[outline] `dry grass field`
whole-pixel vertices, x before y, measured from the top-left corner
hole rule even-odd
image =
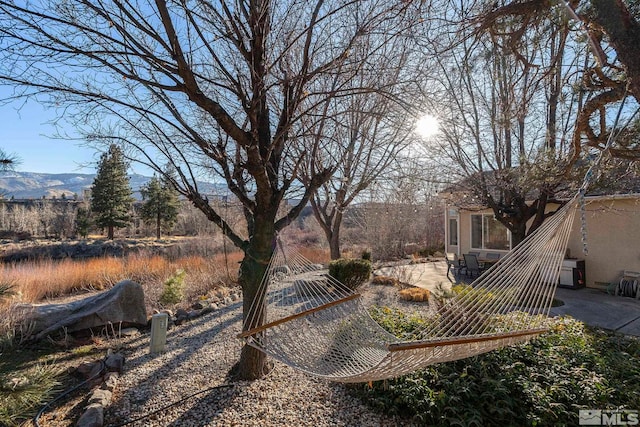
[[[48,302],[63,297],[99,291],[107,289],[123,279],[130,279],[143,285],[148,312],[160,307],[158,300],[164,282],[179,270],[185,270],[185,305],[217,288],[236,286],[239,264],[243,257],[242,253],[234,248],[221,251],[222,248],[203,248],[199,242],[182,241],[180,247],[175,247],[168,253],[160,255],[144,249],[122,257],[111,256],[79,260],[75,259],[37,259],[25,262],[0,264],[1,285],[10,286],[13,295],[0,303],[6,305],[16,303],[35,303]],[[301,248],[301,254],[313,262],[327,262],[329,258],[326,251],[310,248]]]
[[[187,272],[185,281],[190,294],[203,293],[220,286],[231,285],[236,279],[238,262],[242,259],[242,253],[234,252],[225,256],[220,254],[207,258],[200,256],[188,256],[173,260],[157,255],[136,254],[122,258],[108,257],[85,260],[66,259],[61,261],[45,260],[0,266],[0,274],[4,283],[10,285],[15,295],[11,300],[29,303],[36,303],[73,294],[103,290],[124,279],[130,279],[143,285],[146,294],[152,296],[157,288],[161,288],[162,283],[177,270],[182,269]]]
[[[14,250],[26,255],[28,260],[0,263],[0,309],[3,313],[0,323],[0,412],[0,425],[16,426],[35,414],[40,405],[49,400],[63,389],[74,385],[79,381],[69,373],[81,363],[101,358],[106,351],[119,346],[120,339],[110,335],[94,334],[87,338],[66,337],[34,343],[29,342],[29,330],[21,327],[22,323],[15,308],[17,304],[32,303],[55,303],[84,296],[107,289],[123,279],[130,279],[141,284],[144,290],[146,310],[149,315],[156,309],[171,308],[186,308],[203,297],[225,295],[237,286],[237,273],[243,254],[232,247],[219,245],[210,239],[182,238],[157,242],[134,240],[103,243],[110,246],[119,245],[124,248],[124,256],[105,256],[83,259],[57,259],[47,254],[57,254],[56,249],[43,251],[43,246],[55,246],[56,242],[44,242],[40,245],[32,240],[20,246],[13,242],[0,245],[0,256]],[[163,305],[161,301],[166,282],[178,276],[183,277],[179,300]],[[79,415],[73,408],[81,408],[84,395],[80,394],[62,402],[62,407],[72,412],[61,425],[70,425]],[[327,262],[329,257],[326,251],[306,248],[301,253],[313,262]],[[16,378],[28,385],[19,390],[10,386]],[[63,242],[67,249],[76,242]],[[94,241],[85,244],[93,250]]]

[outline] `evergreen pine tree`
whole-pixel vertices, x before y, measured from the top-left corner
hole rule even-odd
[[[8,153],[4,151],[4,150],[0,148],[0,173],[5,172],[10,172],[14,170],[14,168],[18,162],[18,160],[16,156]]]
[[[133,200],[132,193],[127,174],[128,165],[120,148],[115,145],[111,145],[107,153],[102,154],[98,167],[98,171],[91,189],[91,209],[94,214],[95,224],[100,227],[107,228],[107,239],[114,239],[114,229],[126,226],[130,221],[130,211]]]
[[[141,217],[146,224],[155,222],[156,228],[156,238],[160,240],[161,234],[161,228],[168,232],[176,223],[179,210],[179,206],[178,193],[166,179],[159,179],[155,176],[140,190],[144,201],[140,213]]]
[[[90,214],[90,210],[83,207],[78,207],[76,214],[76,218],[75,222],[76,232],[79,235],[83,238],[87,238],[92,224]]]

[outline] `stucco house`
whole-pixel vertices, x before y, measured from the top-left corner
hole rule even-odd
[[[580,213],[577,211],[568,245],[567,258],[563,264],[560,281],[564,286],[575,287],[584,286],[605,289],[609,283],[620,281],[624,271],[633,271],[640,272],[640,192],[631,192],[624,194],[603,194],[589,195],[585,198],[586,206],[586,223],[588,255],[583,253]],[[506,254],[512,247],[510,231],[494,217],[492,209],[459,209],[445,199],[445,251],[451,253],[455,253],[461,258],[464,253],[474,252]],[[558,205],[550,205],[548,209],[554,210]],[[580,268],[584,259],[584,273]]]

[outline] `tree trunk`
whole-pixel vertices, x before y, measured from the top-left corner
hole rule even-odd
[[[108,240],[113,240],[114,238],[114,227],[113,225],[109,225],[107,230],[107,236]]]
[[[161,237],[161,217],[160,212],[157,213],[156,224],[156,237],[159,241]]]
[[[329,240],[330,254],[331,260],[336,260],[340,258],[341,256],[340,244],[339,237],[339,233],[335,231],[331,234],[331,236]]]
[[[274,248],[275,234],[273,221],[258,219],[255,224],[254,234],[251,239],[240,267],[239,281],[243,291],[243,319],[247,319],[250,310],[256,298],[261,299],[255,302],[260,309],[259,314],[243,325],[243,331],[249,330],[262,325],[266,318],[265,293],[259,294],[258,291]],[[242,350],[239,362],[236,366],[238,379],[245,380],[255,380],[265,375],[270,369],[266,362],[266,354],[252,347],[245,345]]]
[[[332,227],[331,234],[327,236],[329,242],[331,259],[334,260],[341,258],[340,239],[340,231],[341,227],[342,215],[340,211],[337,211],[333,221]]]
[[[526,235],[526,220],[525,222],[521,222],[511,229],[512,239],[512,248],[516,246],[525,239]]]

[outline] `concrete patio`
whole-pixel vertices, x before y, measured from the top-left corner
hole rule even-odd
[[[611,295],[596,289],[584,288],[576,290],[559,288],[555,296],[566,304],[551,309],[551,315],[569,315],[590,325],[595,326],[629,335],[640,336],[640,300],[632,298]]]
[[[589,325],[595,326],[629,335],[640,336],[640,300],[632,298],[610,295],[600,290],[585,288],[575,290],[563,288],[558,288],[556,292],[556,298],[564,302],[563,306],[551,308],[551,315],[557,316],[568,315]],[[376,272],[398,278],[404,282],[434,291],[440,283],[446,288],[450,287],[455,279],[451,273],[447,278],[447,265],[443,260],[422,263],[382,268]]]

